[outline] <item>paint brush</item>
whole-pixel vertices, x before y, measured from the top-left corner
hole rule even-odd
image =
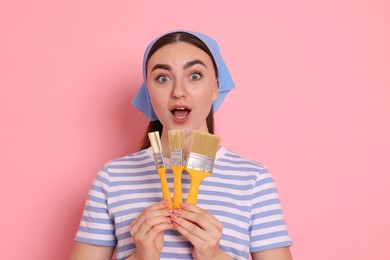
[[[174,178],[174,187],[173,204],[173,208],[179,208],[182,201],[182,172],[184,168],[184,147],[185,137],[184,130],[168,130],[168,135],[170,151],[170,163]]]
[[[153,150],[154,160],[155,158],[156,169],[160,177],[161,186],[163,197],[164,200],[168,200],[169,202],[169,208],[172,208],[172,201],[170,192],[168,184],[166,177],[166,168],[164,162],[162,151],[162,147],[160,138],[158,130],[154,132],[147,133]]]
[[[193,130],[192,134],[192,138],[189,151],[188,157],[186,163],[185,169],[190,176],[190,189],[187,198],[186,202],[191,204],[196,205],[197,201],[198,193],[200,185],[204,178],[211,175],[213,167],[216,154],[219,148],[220,136],[216,135],[195,130]]]

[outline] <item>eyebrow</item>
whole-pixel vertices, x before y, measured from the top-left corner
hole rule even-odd
[[[183,69],[187,69],[197,64],[198,64],[202,65],[207,68],[206,64],[202,61],[198,59],[194,60],[193,60],[186,63],[185,64],[183,67]],[[154,65],[151,71],[153,71],[157,69],[161,69],[171,71],[172,69],[173,68],[169,65],[165,64],[157,64],[155,65]]]
[[[152,68],[151,72],[157,69],[169,70],[169,71],[171,70],[171,66],[170,66],[166,64],[157,64]]]
[[[183,67],[185,69],[189,68],[197,64],[203,65],[203,66],[207,68],[206,64],[202,61],[198,59],[194,60],[193,60],[186,63]]]

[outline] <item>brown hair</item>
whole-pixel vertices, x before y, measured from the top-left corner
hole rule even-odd
[[[213,56],[208,48],[200,39],[193,35],[189,33],[185,32],[175,32],[164,35],[160,38],[154,43],[149,52],[146,60],[145,69],[146,70],[148,62],[150,58],[157,50],[166,45],[171,44],[177,42],[185,42],[195,46],[199,48],[205,52],[210,56],[214,66],[217,79],[218,77],[218,72],[216,64],[214,60]],[[150,121],[143,138],[141,142],[141,150],[149,147],[150,143],[148,135],[149,132],[159,131],[161,137],[162,133],[163,127],[160,121],[156,120],[157,121]],[[214,135],[214,127],[213,106],[211,109],[206,119],[207,126],[210,133]]]

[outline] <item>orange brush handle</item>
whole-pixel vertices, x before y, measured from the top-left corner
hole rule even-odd
[[[171,166],[174,178],[174,193],[173,204],[173,208],[180,208],[180,204],[183,202],[182,197],[182,172],[184,168],[184,166]]]
[[[161,186],[163,197],[164,200],[168,200],[169,202],[169,208],[172,208],[172,201],[170,192],[168,184],[166,177],[166,168],[158,168],[157,171],[160,177]]]
[[[190,185],[190,189],[187,198],[186,202],[195,205],[197,204],[197,201],[198,193],[200,185],[204,178],[211,175],[211,173],[204,172],[192,169],[185,168],[185,169],[188,173],[190,176],[191,183]]]

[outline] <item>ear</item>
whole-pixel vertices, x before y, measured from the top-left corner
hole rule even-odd
[[[213,100],[214,101],[218,98],[219,94],[219,91],[218,80],[217,80],[214,87]]]

